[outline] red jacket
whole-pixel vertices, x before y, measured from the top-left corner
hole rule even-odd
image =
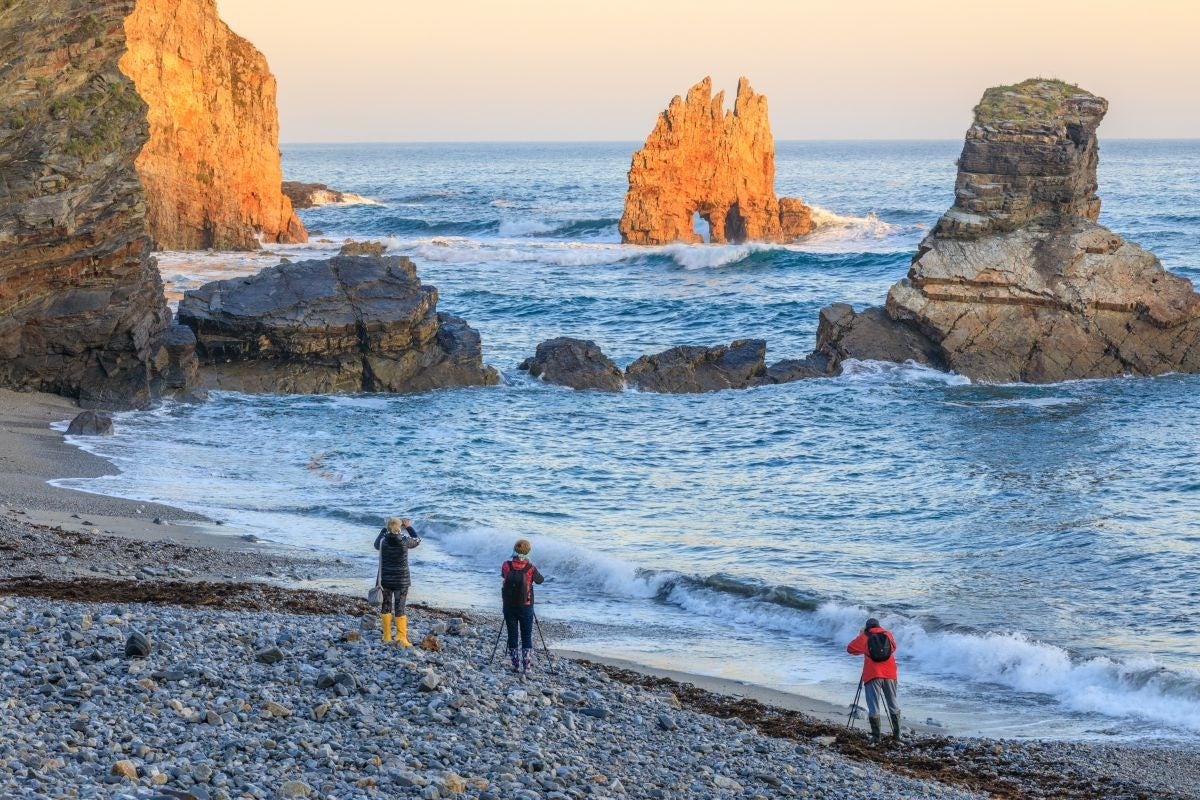
[[[865,659],[861,678],[864,683],[879,678],[884,678],[894,680],[898,679],[895,653],[898,649],[892,633],[881,627],[876,627],[860,633],[846,648],[848,653],[852,655],[862,655]],[[868,656],[867,640],[868,632],[883,632],[892,643],[892,654],[885,662],[876,662]]]

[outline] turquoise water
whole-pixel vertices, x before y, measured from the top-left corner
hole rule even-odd
[[[573,622],[578,648],[768,685],[845,704],[854,693],[858,663],[841,651],[870,611],[898,635],[904,701],[912,718],[936,717],[956,731],[1048,736],[1200,736],[1200,649],[1195,612],[1199,594],[1200,378],[1188,376],[1075,382],[1041,387],[981,385],[915,367],[861,363],[839,378],[698,396],[576,392],[535,382],[514,368],[541,340],[564,334],[595,339],[619,364],[678,343],[715,344],[750,335],[767,339],[770,359],[803,356],[812,348],[818,309],[829,302],[876,303],[905,271],[917,241],[951,202],[958,142],[881,143],[779,143],[778,189],[820,206],[821,229],[798,246],[623,247],[616,233],[632,144],[288,146],[283,165],[289,179],[318,180],[377,202],[302,212],[315,241],[277,254],[329,253],[347,236],[384,239],[441,292],[440,308],[466,317],[483,335],[486,361],[503,372],[503,386],[411,396],[257,397],[224,393],[203,407],[174,406],[120,418],[118,437],[87,445],[123,468],[118,476],[81,483],[91,490],[161,501],[211,514],[269,539],[355,558],[369,583],[372,538],[385,514],[412,515],[429,542],[414,557],[414,599],[459,606],[493,606],[499,589],[495,571],[517,535],[534,540],[534,561],[554,580],[539,595],[542,616]],[[1102,222],[1159,254],[1167,267],[1194,280],[1200,275],[1200,141],[1102,143]],[[174,290],[275,263],[277,255],[165,254],[161,270]]]

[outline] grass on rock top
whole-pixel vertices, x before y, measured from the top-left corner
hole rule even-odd
[[[1055,79],[1033,78],[1017,84],[993,87],[986,90],[980,102],[974,110],[976,124],[986,125],[1048,123],[1064,115],[1069,98],[1078,96],[1095,97],[1090,93],[1074,85]]]

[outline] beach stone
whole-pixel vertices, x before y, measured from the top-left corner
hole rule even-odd
[[[837,740],[837,736],[818,736],[813,738],[813,742],[818,745],[825,747],[832,746]]]
[[[144,658],[148,657],[151,651],[151,642],[149,636],[140,631],[134,630],[128,637],[125,644],[124,653],[127,658]]]
[[[256,661],[266,664],[274,664],[283,660],[285,656],[282,650],[277,646],[272,646],[258,651],[254,655]]]
[[[114,432],[113,421],[111,417],[103,413],[89,410],[79,413],[71,422],[66,433],[73,436],[111,436]]]
[[[743,786],[736,780],[723,775],[715,775],[712,780],[713,784],[719,788],[737,792],[743,792]]]
[[[263,708],[273,717],[288,717],[292,715],[292,711],[288,708],[274,701],[268,701]]]
[[[435,673],[429,670],[422,678],[419,684],[420,690],[426,692],[434,692],[441,684],[441,678]]]
[[[110,772],[111,775],[118,776],[132,780],[137,780],[138,775],[136,766],[130,760],[119,760],[112,765]]]
[[[284,800],[291,800],[295,798],[307,798],[313,796],[313,788],[303,781],[299,780],[289,780],[284,782],[279,786],[278,797]]]
[[[665,731],[669,731],[677,729],[678,726],[673,717],[665,713],[661,713],[657,716],[657,720],[659,728]]]
[[[419,647],[424,650],[431,652],[439,652],[443,649],[441,643],[433,633],[429,633],[420,640]]]

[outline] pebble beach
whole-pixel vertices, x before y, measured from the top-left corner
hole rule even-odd
[[[49,488],[39,496],[32,471],[0,497],[0,683],[4,713],[0,746],[0,796],[18,798],[375,798],[629,798],[1197,797],[1200,755],[1172,743],[1116,744],[955,738],[906,727],[904,743],[873,747],[859,727],[695,685],[676,672],[670,677],[554,654],[553,643],[571,633],[563,622],[541,620],[552,653],[539,652],[529,676],[511,674],[501,653],[489,660],[500,621],[483,613],[418,606],[410,608],[412,650],[382,643],[376,611],[356,596],[294,587],[350,578],[347,565],[211,532],[180,511]],[[55,453],[72,456],[55,433],[43,434],[41,418],[69,411],[59,399],[7,394],[0,446],[6,469],[20,471],[22,463],[56,470]],[[149,653],[127,657],[126,644],[135,632],[148,638]],[[73,458],[71,469],[88,468],[87,459]]]

